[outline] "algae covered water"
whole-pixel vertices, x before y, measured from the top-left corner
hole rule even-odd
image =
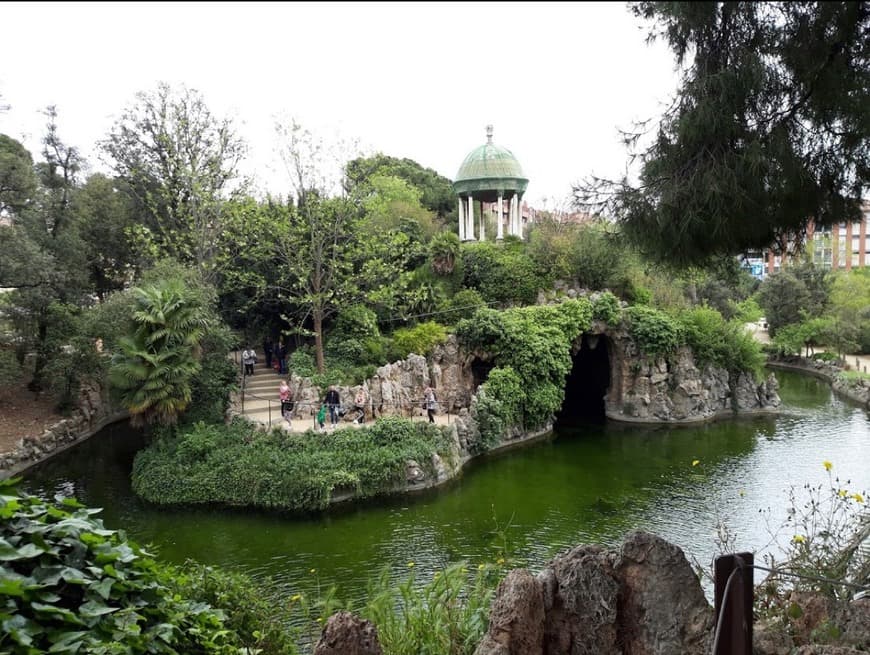
[[[151,545],[165,559],[179,563],[188,558],[274,579],[290,593],[317,584],[338,586],[340,598],[358,600],[365,596],[366,583],[387,566],[396,579],[404,578],[411,567],[422,581],[448,564],[464,559],[472,567],[495,560],[506,545],[516,558],[536,570],[560,550],[582,543],[618,544],[626,532],[637,527],[653,532],[676,544],[703,565],[719,553],[715,537],[719,523],[729,526],[739,551],[772,549],[770,528],[780,525],[785,516],[789,486],[829,483],[823,462],[830,461],[842,484],[862,493],[870,486],[870,419],[866,412],[833,395],[825,382],[793,373],[777,372],[784,409],[781,415],[749,417],[692,426],[651,428],[608,423],[556,430],[550,439],[475,462],[456,480],[439,489],[412,496],[394,497],[336,508],[324,514],[301,517],[274,513],[206,508],[167,509],[150,506],[133,496],[128,479],[133,457],[144,440],[124,423],[108,427],[86,442],[25,473],[25,488],[40,495],[72,494],[91,507],[101,507],[105,527],[125,530],[135,541]]]

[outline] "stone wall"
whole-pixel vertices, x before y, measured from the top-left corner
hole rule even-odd
[[[709,366],[697,367],[692,350],[681,346],[673,356],[653,358],[643,355],[629,335],[621,331],[606,331],[604,335],[608,343],[611,372],[611,384],[605,400],[607,418],[621,421],[658,423],[663,422],[690,422],[707,420],[726,414],[774,411],[780,404],[776,379],[772,374],[760,384],[755,382],[750,374],[743,373],[733,381],[725,369]]]
[[[51,456],[84,440],[109,424],[129,417],[128,412],[119,410],[113,406],[109,400],[107,391],[97,381],[83,385],[80,391],[77,406],[70,416],[49,427],[40,435],[22,438],[14,450],[0,454],[0,478],[8,478]]]

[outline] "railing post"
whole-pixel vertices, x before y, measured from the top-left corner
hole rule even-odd
[[[713,655],[752,655],[754,577],[753,572],[753,553],[744,552],[720,557],[715,560],[714,569],[714,589],[715,605],[714,614],[716,625]]]

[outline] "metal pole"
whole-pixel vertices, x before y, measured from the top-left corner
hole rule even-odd
[[[714,587],[716,628],[713,655],[752,655],[753,613],[753,553],[744,552],[720,557],[715,560],[714,568],[715,576]]]

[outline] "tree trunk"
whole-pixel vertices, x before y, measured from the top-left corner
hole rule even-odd
[[[323,348],[323,341],[322,328],[323,312],[321,308],[315,307],[313,311],[313,318],[315,337],[315,348],[316,362],[318,373],[323,374],[325,371],[325,366]]]
[[[44,319],[40,319],[38,325],[38,340],[36,346],[36,353],[33,378],[28,385],[28,389],[38,394],[44,389],[44,383],[43,379],[45,366],[47,362],[46,353],[47,323]]]

